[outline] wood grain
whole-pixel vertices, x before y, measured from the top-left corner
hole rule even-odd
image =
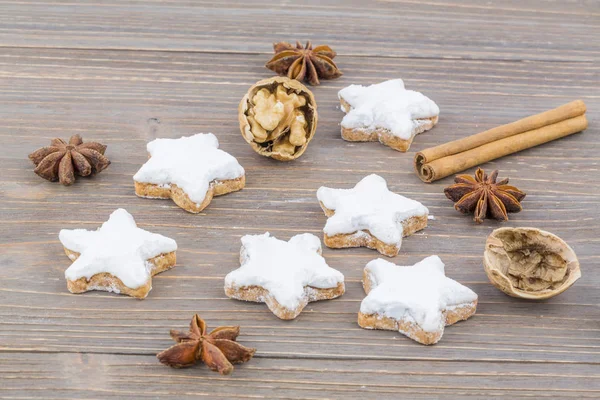
[[[597,221],[600,193],[599,169],[600,69],[600,10],[594,2],[516,1],[485,3],[474,1],[393,1],[367,2],[307,1],[303,6],[225,1],[18,1],[0,1],[0,139],[2,176],[0,186],[0,398],[184,398],[191,397],[319,399],[326,398],[599,398],[600,392],[600,232]],[[324,250],[325,259],[346,276],[347,294],[336,300],[311,303],[295,321],[280,321],[262,305],[229,300],[223,293],[223,277],[237,266],[241,235],[268,231],[284,240],[302,231],[321,235],[325,219],[314,194],[319,186],[350,187],[370,172],[384,176],[393,190],[425,203],[435,217],[424,231],[405,239],[396,263],[409,265],[433,253],[443,258],[449,276],[474,289],[480,297],[476,316],[446,329],[440,344],[426,348],[396,333],[362,330],[355,321],[364,294],[360,281],[364,265],[379,254],[367,249]],[[442,192],[451,177],[427,186],[412,171],[413,152],[553,108],[574,99],[585,100],[590,126],[585,132],[485,164],[526,192],[523,211],[503,225],[490,220],[479,226],[455,211]],[[242,139],[237,124],[237,104],[250,85],[271,74],[264,67],[273,40],[300,38],[329,44],[340,53],[336,60],[346,75],[313,89],[319,108],[319,127],[304,156],[290,164],[259,157]],[[178,240],[178,266],[153,278],[154,288],[144,301],[105,293],[69,294],[63,274],[70,263],[57,238],[61,228],[97,228],[116,207],[125,207],[142,227]],[[215,132],[223,149],[237,157],[248,173],[244,190],[214,199],[200,215],[190,215],[167,200],[139,199],[134,194],[132,176],[146,159],[145,143],[157,137],[176,137],[199,132]],[[581,261],[583,277],[567,292],[550,300],[534,303],[508,297],[489,284],[481,263],[486,235],[499,226],[535,226],[558,234],[572,246]],[[367,84],[402,76],[408,88],[422,91],[437,102],[443,112],[435,129],[417,136],[408,154],[398,153],[377,143],[347,143],[340,138],[337,91],[350,83]],[[232,377],[221,377],[202,367],[174,371],[159,364],[153,355],[170,345],[169,328],[184,328],[195,311],[212,325],[241,324],[241,343],[259,348],[255,360],[237,368]],[[107,144],[111,166],[93,179],[80,179],[69,188],[42,180],[33,173],[27,154],[57,136],[65,138],[75,134]],[[268,18],[270,25],[255,23]]]
[[[271,42],[280,39],[312,39],[332,45],[340,54],[351,55],[414,58],[482,59],[514,60],[593,61],[597,59],[600,49],[597,38],[600,11],[594,2],[521,1],[513,0],[496,5],[475,1],[419,1],[415,0],[359,1],[312,0],[299,3],[254,1],[251,5],[244,0],[206,1],[187,1],[137,0],[129,2],[88,0],[84,1],[62,0],[52,2],[19,0],[1,2],[0,16],[3,20],[0,43],[5,46],[164,50],[173,51],[204,51],[244,53],[271,53]],[[280,38],[273,37],[273,32],[279,32]]]

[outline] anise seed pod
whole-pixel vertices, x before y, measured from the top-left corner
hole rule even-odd
[[[225,326],[216,328],[208,335],[205,321],[195,314],[192,319],[188,333],[174,329],[170,331],[171,338],[178,343],[159,353],[157,357],[161,363],[176,368],[182,368],[194,365],[198,360],[202,360],[209,368],[224,375],[230,374],[233,370],[233,365],[249,361],[255,353],[256,349],[243,346],[235,341],[240,331],[240,326]]]
[[[29,155],[30,160],[36,165],[34,172],[41,177],[50,181],[55,181],[59,180],[63,185],[72,185],[75,181],[75,175],[84,176],[88,176],[100,172],[110,165],[110,161],[104,155],[106,146],[96,142],[90,142],[84,143],[80,135],[72,135],[68,143],[58,137],[51,140],[51,145],[37,150]]]
[[[324,45],[313,47],[309,40],[305,47],[298,41],[295,46],[289,43],[285,42],[274,43],[274,48],[275,54],[265,66],[277,73],[299,81],[307,81],[312,85],[320,85],[320,79],[332,79],[340,77],[342,73],[333,60],[337,53],[328,46]]]
[[[444,190],[446,197],[455,202],[455,209],[464,213],[474,213],[474,221],[481,224],[486,217],[505,221],[509,219],[507,213],[512,212],[518,212],[522,210],[520,201],[524,199],[526,194],[513,186],[507,185],[509,181],[508,177],[497,183],[498,170],[493,171],[489,178],[482,168],[478,168],[474,177],[464,174],[455,176],[455,183]]]

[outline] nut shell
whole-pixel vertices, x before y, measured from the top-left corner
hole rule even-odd
[[[318,117],[316,101],[311,91],[305,86],[299,82],[285,77],[274,77],[259,81],[251,87],[241,101],[238,108],[238,114],[240,129],[242,135],[247,143],[260,155],[273,158],[280,161],[291,161],[301,156],[305,151],[316,130]],[[292,154],[276,151],[272,148],[275,144],[289,137],[289,129],[278,132],[274,138],[272,131],[269,135],[269,140],[260,143],[255,140],[255,136],[252,132],[252,128],[248,116],[249,109],[253,106],[252,100],[258,91],[265,88],[273,93],[279,85],[283,85],[287,90],[291,90],[297,94],[303,96],[306,100],[306,105],[298,108],[304,112],[304,116],[307,124],[306,129],[306,142],[300,146],[295,146],[295,150]]]
[[[580,265],[575,253],[569,245],[557,236],[551,233],[534,228],[506,228],[495,229],[487,239],[484,254],[484,267],[487,275],[492,284],[509,296],[534,300],[548,299],[565,291],[577,280],[581,277]],[[549,287],[538,290],[527,290],[515,286],[516,278],[508,273],[509,268],[526,269],[532,274],[540,273],[537,269],[552,263],[558,263],[565,267],[564,274],[559,281],[548,283]]]

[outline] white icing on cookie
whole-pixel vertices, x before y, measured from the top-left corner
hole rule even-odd
[[[387,129],[395,136],[405,139],[411,139],[413,130],[419,126],[419,119],[431,118],[439,115],[439,107],[430,99],[419,92],[405,89],[403,81],[399,78],[368,86],[356,85],[351,85],[339,91],[338,97],[349,103],[352,108],[345,116],[341,123],[342,127],[350,129],[360,128],[372,131],[381,128]]]
[[[366,265],[365,270],[372,282],[371,290],[361,303],[360,311],[364,314],[376,314],[398,320],[406,320],[416,323],[424,330],[430,332],[438,331],[446,325],[443,311],[451,309],[474,302],[478,298],[477,294],[467,287],[445,276],[444,264],[438,256],[429,256],[413,266],[399,266],[382,259],[373,260]]]
[[[326,187],[319,188],[317,192],[317,198],[326,208],[335,211],[334,215],[329,217],[323,230],[329,237],[339,234],[348,234],[367,229],[374,237],[387,244],[395,244],[400,245],[403,234],[402,221],[415,216],[424,216],[428,215],[428,209],[421,203],[392,192],[388,190],[386,181],[380,176],[373,174],[364,178],[351,189],[334,189]]]
[[[147,144],[147,149],[151,157],[132,178],[137,182],[155,184],[165,188],[174,183],[183,190],[193,202],[202,203],[209,188],[210,181],[219,180],[227,180],[241,178],[245,172],[243,168],[234,157],[218,148],[219,144],[216,136],[211,133],[195,135],[178,139],[155,139]]]
[[[250,286],[258,286],[268,290],[281,305],[289,309],[295,309],[301,304],[301,300],[305,294],[305,286],[323,289],[334,288],[345,281],[342,273],[328,266],[324,258],[320,255],[321,249],[321,244],[318,237],[307,233],[294,236],[287,242],[270,236],[268,232],[261,235],[247,235],[242,237],[241,267],[229,273],[225,278],[225,286],[237,289]]]
[[[134,218],[125,209],[118,209],[112,213],[107,221],[96,231],[81,229],[68,230],[64,229],[60,231],[59,238],[64,247],[81,254],[65,272],[65,277],[69,280],[76,280],[84,277],[89,280],[93,275],[100,273],[109,273],[120,279],[126,287],[135,289],[143,285],[150,279],[152,266],[147,260],[164,253],[168,253],[178,250],[175,240],[137,228]]]

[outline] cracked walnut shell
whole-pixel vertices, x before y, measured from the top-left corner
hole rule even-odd
[[[572,285],[581,275],[579,262],[574,252],[568,244],[554,234],[534,228],[501,228],[493,231],[487,239],[484,254],[484,267],[487,275],[493,285],[505,293],[513,297],[536,300],[546,299],[562,293]]]
[[[301,157],[315,133],[317,124],[317,106],[313,94],[302,84],[297,81],[284,77],[275,77],[259,81],[251,87],[241,101],[239,107],[239,120],[241,133],[244,138],[258,154],[282,161],[288,161]]]

